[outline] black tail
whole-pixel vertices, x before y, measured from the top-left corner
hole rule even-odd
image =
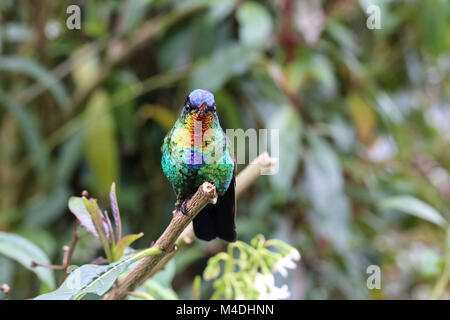
[[[194,218],[193,223],[194,233],[198,239],[209,241],[217,237],[229,242],[233,242],[237,240],[237,237],[235,223],[235,210],[236,206],[235,197],[235,175],[233,178],[228,189],[223,196],[219,196],[216,205],[209,204]]]

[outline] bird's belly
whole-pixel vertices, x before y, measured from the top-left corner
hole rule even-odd
[[[228,188],[232,179],[234,168],[234,163],[225,163],[221,164],[206,164],[199,168],[197,175],[195,184],[199,186],[206,181],[214,183],[218,194],[223,194]]]
[[[176,193],[182,195],[187,195],[195,193],[200,185],[207,181],[213,183],[216,187],[218,194],[223,194],[228,188],[233,175],[234,163],[230,155],[224,153],[223,158],[213,163],[207,163],[204,156],[196,154],[192,156],[185,150],[179,150],[179,153],[171,154],[164,152],[162,162],[163,171],[172,185]],[[175,158],[174,155],[180,156]]]

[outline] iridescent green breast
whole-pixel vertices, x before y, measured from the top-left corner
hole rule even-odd
[[[233,176],[234,168],[234,164],[225,134],[219,125],[215,125],[211,127],[207,138],[200,139],[201,143],[195,143],[190,131],[184,123],[179,119],[172,130],[168,134],[165,139],[162,148],[162,169],[178,195],[184,195],[193,194],[203,182],[208,181],[214,183],[219,194],[223,194],[228,188]]]

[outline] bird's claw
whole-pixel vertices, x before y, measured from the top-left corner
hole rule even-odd
[[[190,199],[190,197],[185,199],[180,203],[179,202],[176,206],[176,209],[180,211],[183,215],[188,216],[189,216],[189,214],[186,207],[187,203]]]

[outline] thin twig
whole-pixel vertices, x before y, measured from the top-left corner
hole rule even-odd
[[[59,285],[61,285],[67,276],[67,271],[72,259],[73,254],[75,250],[76,245],[79,239],[78,231],[79,223],[77,219],[74,229],[73,233],[71,246],[69,248],[65,247],[67,249],[65,252],[63,259],[63,266],[64,266],[63,270],[63,274],[61,279],[59,283]]]
[[[54,270],[63,270],[65,266],[61,265],[43,264],[33,261],[32,260],[31,265],[32,268],[41,267]]]
[[[54,270],[62,270],[63,272],[62,277],[60,281],[58,286],[60,286],[63,282],[67,276],[67,271],[70,265],[75,248],[79,239],[78,230],[79,225],[80,225],[78,221],[76,221],[73,233],[72,240],[70,247],[66,246],[63,246],[63,251],[64,253],[63,258],[62,265],[43,264],[32,261],[31,266],[33,268],[38,267],[42,267]]]

